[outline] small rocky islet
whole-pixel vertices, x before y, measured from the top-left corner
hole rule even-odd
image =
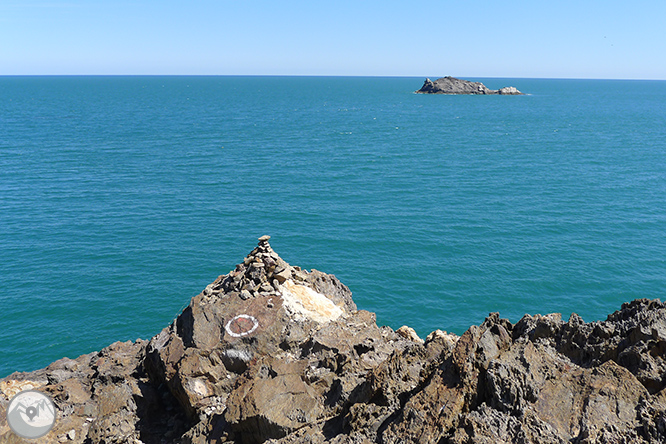
[[[54,428],[38,442],[49,443],[295,443],[560,443],[666,443],[666,305],[657,300],[640,299],[625,304],[604,321],[587,323],[574,313],[565,323],[559,314],[527,315],[514,324],[492,312],[481,325],[470,327],[461,337],[436,329],[424,341],[408,326],[395,330],[377,326],[374,313],[357,309],[349,289],[332,275],[287,264],[270,246],[268,236],[262,236],[258,245],[235,269],[208,285],[172,323],[151,339],[114,343],[105,349],[73,359],[63,358],[40,370],[12,374],[0,381],[0,443],[34,442],[16,437],[5,422],[8,401],[22,390],[33,389],[49,395],[59,411]]]
[[[423,86],[415,92],[422,94],[438,94],[461,95],[525,95],[513,86],[504,87],[497,90],[492,90],[488,88],[481,82],[474,82],[460,79],[448,76],[431,81],[428,77],[424,82]]]

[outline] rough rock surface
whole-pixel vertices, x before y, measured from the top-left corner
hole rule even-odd
[[[97,353],[56,361],[47,368],[27,373],[15,373],[0,381],[0,443],[34,442],[16,437],[6,423],[5,410],[12,395],[32,387],[52,397],[59,413],[54,429],[38,442],[51,443],[302,443],[651,443],[666,443],[666,305],[657,300],[638,300],[625,304],[603,322],[585,323],[575,314],[565,323],[558,314],[525,316],[516,325],[492,312],[481,326],[473,326],[460,337],[436,329],[424,341],[407,325],[395,331],[376,325],[374,314],[356,308],[348,288],[331,275],[290,266],[272,250],[266,236],[235,270],[216,279],[167,327],[149,341],[115,343]]]
[[[503,95],[523,95],[516,87],[504,87],[498,90],[492,90],[488,88],[482,83],[463,80],[448,76],[435,80],[434,82],[427,78],[421,88],[415,93],[438,94],[458,94],[489,95],[496,94]]]

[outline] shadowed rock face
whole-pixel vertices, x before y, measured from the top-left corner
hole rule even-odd
[[[451,94],[456,95],[460,94],[477,95],[491,95],[495,94],[504,95],[523,95],[520,91],[514,87],[504,87],[498,90],[492,90],[488,88],[482,83],[463,80],[448,76],[435,80],[434,82],[427,78],[422,87],[415,93],[436,94]]]
[[[101,351],[71,359],[65,358],[34,372],[12,374],[0,382],[0,442],[23,442],[8,429],[5,410],[12,395],[30,388],[49,394],[59,409],[55,428],[39,442],[116,443],[372,443],[418,442],[423,443],[666,443],[666,306],[658,301],[638,300],[625,304],[603,322],[585,323],[575,314],[565,323],[558,314],[526,316],[514,325],[493,312],[481,326],[473,326],[460,337],[437,330],[423,342],[408,326],[395,331],[376,325],[374,314],[356,308],[348,288],[331,275],[290,266],[272,250],[267,237],[231,272],[219,277],[194,298],[176,320],[149,341],[115,343]]]

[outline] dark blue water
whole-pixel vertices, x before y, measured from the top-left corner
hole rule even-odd
[[[666,282],[666,82],[577,80],[479,79],[491,88],[514,85],[530,96],[436,96],[412,94],[423,83],[421,78],[231,77],[0,77],[0,377],[16,370],[33,370],[63,356],[75,357],[123,339],[150,338],[168,324],[203,287],[241,261],[263,233],[272,235],[271,245],[289,263],[334,274],[353,290],[358,307],[378,313],[378,322],[396,328],[407,323],[423,336],[437,328],[460,333],[494,310],[515,322],[525,313],[576,312],[588,321],[602,319],[625,302],[638,297],[661,298]]]

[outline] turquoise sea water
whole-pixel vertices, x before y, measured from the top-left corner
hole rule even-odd
[[[515,323],[524,313],[577,312],[587,321],[600,320],[634,297],[663,298],[666,276],[666,81],[631,81],[512,79],[478,79],[491,88],[513,85],[530,94],[522,97],[415,95],[424,78],[256,77],[0,77],[0,377],[16,370],[34,370],[64,356],[75,357],[123,339],[150,338],[170,322],[204,286],[231,269],[255,246],[257,237],[270,233],[272,246],[289,263],[334,274],[353,290],[357,306],[377,313],[378,322],[396,328],[408,323],[422,336],[437,328],[460,333],[495,310]]]

